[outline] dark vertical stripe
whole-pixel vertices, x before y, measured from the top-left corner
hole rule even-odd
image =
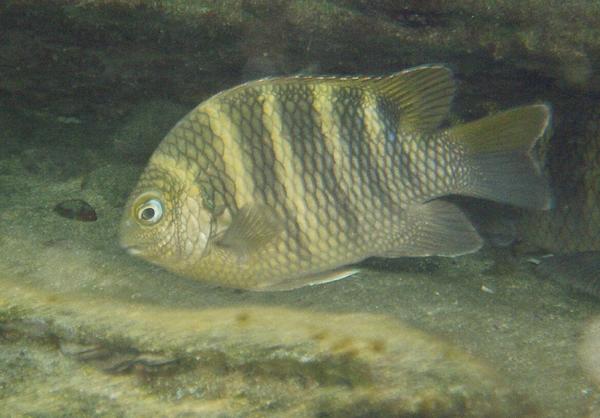
[[[331,116],[319,112],[315,106],[316,100],[323,99],[319,95],[328,94],[319,84],[305,85],[289,86],[285,93],[285,109],[282,120],[286,135],[291,141],[291,145],[296,159],[302,162],[303,166],[302,178],[307,195],[314,197],[317,201],[316,209],[320,218],[330,216],[334,212],[340,221],[340,227],[347,229],[356,223],[356,217],[349,205],[349,197],[347,191],[342,188],[337,180],[333,157],[325,141],[337,141],[341,139],[324,136],[322,119]],[[320,219],[322,224],[326,219]]]

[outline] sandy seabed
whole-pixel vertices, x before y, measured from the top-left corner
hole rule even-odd
[[[578,360],[577,349],[587,322],[600,312],[597,302],[535,277],[526,262],[513,259],[501,250],[486,249],[477,254],[453,259],[370,261],[356,277],[330,284],[277,293],[257,293],[211,287],[176,276],[125,254],[117,245],[117,227],[127,191],[132,187],[142,167],[112,158],[110,153],[74,147],[70,156],[58,156],[31,147],[20,150],[17,145],[0,162],[0,324],[0,399],[16,416],[43,412],[51,416],[65,414],[145,416],[157,413],[208,416],[317,416],[382,416],[414,413],[418,416],[517,416],[578,417],[597,411],[597,390]],[[65,199],[84,199],[96,209],[99,220],[85,223],[58,216],[52,207]]]

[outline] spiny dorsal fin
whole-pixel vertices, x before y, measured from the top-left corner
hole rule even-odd
[[[385,77],[371,80],[371,85],[375,91],[397,105],[400,111],[400,130],[408,132],[430,132],[436,129],[447,116],[455,90],[455,85],[450,68],[440,65],[422,66],[410,69]]]
[[[221,236],[217,237],[215,244],[223,249],[231,251],[241,257],[254,250],[263,246],[272,241],[281,230],[281,226],[278,218],[271,209],[263,205],[246,205],[239,210],[232,218],[231,223]]]
[[[455,90],[455,85],[451,70],[442,65],[426,65],[405,70],[388,76],[380,77],[359,76],[349,77],[321,76],[300,76],[267,78],[246,83],[220,93],[216,97],[229,97],[247,89],[261,88],[266,85],[314,84],[325,83],[342,87],[366,88],[385,98],[399,109],[399,117],[400,129],[405,132],[427,133],[434,131],[447,116]]]

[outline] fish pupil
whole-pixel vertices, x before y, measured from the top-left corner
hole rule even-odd
[[[149,221],[153,219],[155,215],[155,211],[153,208],[149,207],[148,207],[144,209],[141,214],[141,218],[146,221]]]
[[[162,218],[163,212],[163,207],[161,201],[154,199],[146,200],[145,203],[139,206],[137,212],[137,219],[147,225],[156,223]]]

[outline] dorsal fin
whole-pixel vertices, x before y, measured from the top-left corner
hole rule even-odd
[[[220,93],[214,97],[229,97],[248,89],[261,88],[265,85],[313,84],[325,83],[345,87],[365,88],[386,99],[399,110],[399,126],[401,131],[409,133],[417,132],[421,134],[434,131],[447,116],[455,90],[455,84],[450,69],[442,65],[424,65],[405,70],[388,76],[378,77],[363,76],[349,77],[323,76],[299,76],[267,78],[246,83]]]
[[[455,90],[455,85],[451,70],[441,65],[432,65],[412,68],[386,77],[368,80],[372,87],[377,93],[385,97],[397,106],[400,111],[399,125],[401,130],[407,132],[430,132],[436,129],[447,116]]]

